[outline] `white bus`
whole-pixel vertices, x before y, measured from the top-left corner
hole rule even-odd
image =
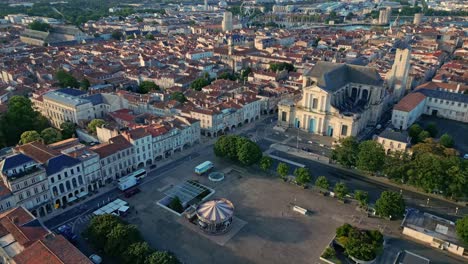
[[[137,180],[141,181],[140,180],[146,177],[147,173],[145,169],[140,169],[127,175],[128,176],[134,176]]]

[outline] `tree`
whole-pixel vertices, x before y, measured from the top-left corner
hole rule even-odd
[[[438,132],[438,131],[437,127],[435,123],[432,122],[427,125],[425,130],[429,132],[430,136],[430,137],[435,138],[437,136]]]
[[[329,187],[329,183],[326,177],[324,176],[319,176],[315,182],[315,186],[317,186],[317,187],[325,190],[328,191]]]
[[[389,191],[382,192],[380,198],[376,202],[375,207],[377,215],[384,217],[388,217],[391,219],[398,219],[404,215],[405,207],[405,203],[403,198],[401,194],[395,192]]]
[[[267,156],[263,156],[260,161],[260,167],[264,172],[269,171],[272,165],[273,161],[271,157]]]
[[[424,130],[423,132],[422,130],[421,134],[420,132],[417,138],[417,142],[423,142],[428,138],[430,138],[430,134],[429,132]]]
[[[359,146],[359,152],[357,158],[357,168],[365,171],[376,172],[381,170],[384,164],[385,160],[385,151],[381,144],[377,142],[372,140],[362,142]]]
[[[47,128],[43,130],[42,130],[40,135],[43,140],[45,144],[51,144],[59,141],[63,139],[62,138],[61,132],[54,128]]]
[[[121,31],[115,30],[117,31],[113,31],[111,35],[112,38],[116,40],[121,40],[123,36],[123,33]]]
[[[420,125],[416,124],[414,124],[410,126],[408,130],[408,133],[411,138],[413,144],[418,142],[418,137],[419,135],[423,130]]]
[[[69,73],[63,70],[58,70],[55,75],[56,80],[57,78],[58,84],[62,87],[69,87],[76,88],[80,87],[80,83]]]
[[[138,92],[141,94],[146,94],[152,91],[158,90],[159,92],[160,88],[158,85],[151,81],[142,81],[139,86],[138,88]]]
[[[99,249],[103,249],[106,243],[107,239],[107,234],[109,234],[115,226],[123,223],[119,217],[109,214],[105,214],[103,215],[95,216],[91,219],[90,223],[84,233],[92,244]]]
[[[393,151],[387,155],[385,161],[382,172],[383,171],[384,175],[390,179],[400,183],[405,182],[407,178],[405,173],[410,169],[411,165],[411,160],[410,155],[406,152],[397,151]]]
[[[457,220],[456,223],[456,232],[459,238],[466,244],[468,244],[468,216],[464,216],[463,218]]]
[[[360,230],[353,227],[350,231],[345,244],[345,250],[347,254],[351,256],[360,260],[369,261],[375,259],[383,250],[383,235],[379,231],[375,230]]]
[[[105,244],[104,249],[105,253],[111,256],[119,257],[124,252],[128,249],[131,244],[141,241],[141,236],[136,226],[125,224],[118,224],[112,228],[110,232],[106,236],[107,240]]]
[[[62,138],[65,139],[72,138],[75,132],[76,127],[74,123],[67,121],[68,122],[63,122],[60,126],[61,131],[62,135]]]
[[[212,82],[207,78],[198,78],[192,82],[190,86],[193,90],[200,91],[202,90],[202,88],[210,84]]]
[[[101,127],[106,124],[104,120],[100,119],[93,119],[88,125],[87,127],[90,132],[95,133],[96,133],[96,129],[97,127]]]
[[[439,141],[441,145],[447,148],[452,148],[454,145],[454,141],[452,137],[449,134],[445,133],[440,137]]]
[[[8,107],[6,112],[0,116],[0,144],[4,146],[10,146],[18,143],[23,132],[32,130],[41,131],[49,126],[48,120],[39,113],[33,109],[31,101],[27,98],[22,96],[12,96],[8,102]]]
[[[21,137],[20,142],[22,144],[27,144],[27,143],[36,141],[41,140],[41,136],[40,135],[37,131],[33,130],[31,131],[26,131],[21,134],[20,139]]]
[[[155,40],[155,38],[153,34],[150,33],[146,35],[145,38],[149,40]]]
[[[88,90],[91,85],[90,82],[87,78],[83,78],[80,83],[80,89],[86,91]]]
[[[336,147],[333,151],[332,155],[332,159],[337,161],[338,163],[347,167],[351,167],[356,165],[357,154],[358,154],[359,149],[359,145],[357,141],[354,137],[348,137],[340,140],[340,145]]]
[[[170,97],[171,100],[175,100],[179,102],[179,103],[183,103],[187,101],[186,97],[185,96],[182,92],[175,92],[171,94]]]
[[[242,142],[238,150],[237,156],[240,163],[246,166],[249,166],[259,162],[262,156],[262,152],[260,148],[255,142],[248,140],[244,141],[246,142]]]
[[[147,242],[137,242],[132,244],[127,248],[123,254],[123,258],[125,261],[125,263],[132,264],[146,264],[146,261],[149,255],[153,253],[153,251],[150,247]]]
[[[356,190],[354,196],[354,197],[359,203],[361,208],[367,208],[367,207],[369,200],[369,196],[367,192],[360,190]]]
[[[289,166],[286,164],[281,162],[281,163],[278,164],[277,168],[277,172],[279,175],[281,179],[286,180],[286,177],[289,172]]]
[[[180,263],[178,259],[172,254],[168,252],[164,251],[158,251],[149,255],[146,261],[146,264],[178,264]]]
[[[175,196],[171,201],[168,206],[170,208],[175,211],[179,213],[182,213],[184,210],[183,206],[178,196]]]
[[[222,79],[235,81],[237,79],[236,75],[233,74],[228,72],[225,72],[221,73],[218,77],[218,79]]]
[[[34,21],[28,25],[28,28],[32,30],[43,31],[43,32],[47,32],[49,31],[51,27],[50,24],[37,20]]]
[[[294,174],[296,178],[296,182],[300,185],[302,186],[306,186],[311,180],[311,177],[309,173],[309,170],[305,168],[298,168],[294,170]]]
[[[348,190],[345,184],[346,183],[340,182],[338,183],[336,183],[334,187],[334,191],[339,200],[343,200],[348,193]]]
[[[282,63],[271,63],[270,66],[270,70],[275,72],[285,70],[285,68],[288,72],[293,71],[294,71],[294,65],[290,63],[286,63],[284,62]]]

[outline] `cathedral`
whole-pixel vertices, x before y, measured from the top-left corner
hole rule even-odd
[[[303,73],[303,86],[302,97],[299,101],[285,100],[279,103],[278,125],[284,127],[294,127],[310,133],[329,136],[337,139],[350,136],[357,136],[368,126],[376,126],[389,96],[386,87],[386,83],[374,68],[347,64],[324,62],[318,62],[313,69]]]

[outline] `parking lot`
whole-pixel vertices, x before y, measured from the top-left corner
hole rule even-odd
[[[421,125],[424,129],[428,124],[432,122],[437,125],[438,133],[437,137],[439,137],[445,133],[451,135],[455,142],[455,148],[459,151],[461,155],[468,153],[468,140],[466,140],[466,131],[468,131],[468,124],[452,120],[434,117],[432,116],[423,115],[418,121],[417,123]]]

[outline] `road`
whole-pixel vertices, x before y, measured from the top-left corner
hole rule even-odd
[[[65,224],[72,221],[82,215],[99,208],[99,205],[103,205],[108,202],[122,194],[115,186],[113,189],[107,192],[94,197],[89,200],[84,202],[79,206],[65,212],[45,222],[44,225],[50,229],[54,229],[61,225]],[[198,157],[200,154],[196,151],[192,152],[180,158],[149,172],[146,178],[142,179],[141,185],[143,185],[153,181],[165,173],[181,165],[186,161]]]
[[[369,192],[370,203],[374,203],[379,197],[381,192],[388,190],[398,192],[402,191],[399,188],[372,181],[358,174],[349,172],[349,171],[311,160],[298,157],[284,152],[274,151],[273,155],[306,165],[310,170],[313,177],[326,176],[329,180],[332,187],[336,182],[343,181],[347,185],[350,190],[363,190]],[[442,200],[430,198],[429,202],[429,206],[427,206],[427,196],[419,193],[403,190],[402,193],[405,199],[407,206],[419,209],[451,220],[455,220],[460,216],[468,214],[468,208],[460,206],[457,215],[454,214],[456,210],[456,206],[452,203]],[[291,166],[291,173],[294,168],[294,166]]]

